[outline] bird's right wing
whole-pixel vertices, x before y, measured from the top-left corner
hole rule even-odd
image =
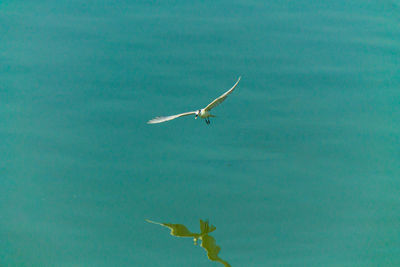
[[[216,261],[221,263],[226,267],[231,267],[231,265],[227,262],[221,259],[218,255],[221,249],[216,243],[215,239],[211,236],[207,234],[201,237],[202,241],[201,247],[202,247],[206,250],[207,254],[207,257],[212,261]]]
[[[163,122],[175,119],[179,117],[186,116],[194,114],[196,114],[196,111],[190,111],[192,112],[188,112],[175,115],[167,116],[163,116],[157,117],[148,121],[147,123],[150,124],[162,123]]]
[[[225,100],[229,94],[231,94],[238,84],[241,78],[242,77],[239,77],[236,83],[230,89],[220,96],[214,100],[209,104],[207,106],[205,109],[206,111],[210,111],[213,108],[217,106]]]

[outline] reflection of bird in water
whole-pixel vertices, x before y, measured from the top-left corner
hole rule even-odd
[[[199,238],[202,242],[201,245],[207,252],[208,258],[212,261],[216,261],[222,263],[226,267],[232,266],[227,262],[221,259],[218,255],[221,249],[220,247],[216,245],[216,242],[214,238],[208,234],[217,229],[212,224],[211,227],[207,221],[200,220],[200,228],[201,232],[199,234],[190,232],[184,225],[180,224],[160,223],[148,220],[146,220],[147,222],[160,225],[166,227],[170,228],[171,230],[170,234],[174,236],[181,237],[193,237],[195,246]]]

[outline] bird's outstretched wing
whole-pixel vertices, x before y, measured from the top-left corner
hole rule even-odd
[[[188,112],[175,115],[167,116],[163,116],[157,117],[148,121],[147,123],[150,124],[160,123],[171,120],[175,119],[179,117],[186,116],[194,114],[196,114],[196,111],[190,111],[192,112]]]
[[[220,247],[216,245],[216,243],[215,239],[211,236],[207,234],[201,237],[202,241],[201,246],[202,247],[207,251],[207,255],[210,260],[212,261],[216,261],[221,263],[226,267],[231,267],[231,265],[227,262],[221,259],[218,255],[221,249]]]
[[[168,228],[172,231],[169,233],[174,236],[181,237],[189,237],[198,238],[199,236],[199,234],[193,233],[188,230],[185,226],[181,224],[177,224],[163,223],[156,222],[146,219],[147,222],[160,225]]]
[[[232,93],[235,88],[238,84],[241,78],[240,76],[237,81],[233,86],[232,88],[231,88],[223,94],[214,100],[209,104],[207,106],[205,109],[206,111],[210,111],[210,110],[218,105],[223,102],[230,93]]]

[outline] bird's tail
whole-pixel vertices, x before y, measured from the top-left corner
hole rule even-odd
[[[214,115],[210,114],[209,117],[216,117],[218,116]]]

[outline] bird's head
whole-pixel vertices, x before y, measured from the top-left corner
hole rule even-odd
[[[199,115],[201,111],[202,110],[197,110],[199,111],[196,111],[195,116],[195,118],[196,120]]]

